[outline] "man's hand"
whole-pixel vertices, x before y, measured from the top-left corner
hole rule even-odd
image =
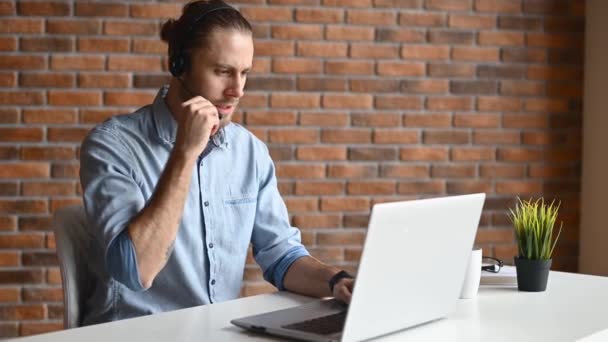
[[[200,96],[195,96],[181,104],[181,112],[179,116],[178,128],[175,147],[187,155],[192,156],[198,156],[206,147],[210,137],[216,133],[219,129],[219,118],[217,108],[210,102],[206,99]]]
[[[347,304],[350,304],[354,283],[354,279],[350,278],[341,278],[335,285],[333,291],[333,295],[335,298],[340,300]]]

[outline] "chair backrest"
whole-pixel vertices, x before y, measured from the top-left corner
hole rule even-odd
[[[60,209],[56,211],[53,217],[52,226],[55,236],[57,253],[60,267],[63,288],[64,300],[64,329],[79,327],[81,325],[84,306],[86,299],[90,293],[92,285],[92,276],[87,266],[89,257],[88,252],[92,238],[87,228],[88,223],[83,206],[68,206]]]

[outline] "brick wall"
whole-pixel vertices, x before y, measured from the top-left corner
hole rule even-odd
[[[296,226],[301,228],[305,244],[321,259],[354,271],[360,254],[371,205],[383,201],[483,191],[489,194],[476,242],[489,254],[509,259],[517,252],[505,212],[517,196],[543,195],[560,197],[565,228],[555,256],[554,269],[573,271],[577,270],[581,142],[581,110],[584,9],[583,1],[509,0],[233,0],[254,24],[256,43],[255,71],[248,82],[246,98],[237,119],[268,144],[277,166],[280,188]],[[61,328],[62,296],[53,235],[49,230],[50,215],[59,207],[80,202],[77,159],[79,143],[93,125],[114,114],[128,112],[152,100],[158,86],[167,81],[165,46],[157,37],[164,17],[179,15],[181,6],[172,2],[0,1],[0,336],[28,335]],[[255,265],[247,266],[244,296],[269,291]]]

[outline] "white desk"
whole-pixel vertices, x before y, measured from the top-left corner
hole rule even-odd
[[[378,339],[380,341],[518,341],[573,341],[594,334],[600,337],[589,340],[601,340],[607,334],[600,332],[608,328],[608,278],[556,272],[551,272],[547,292],[535,293],[518,292],[516,288],[492,288],[482,287],[477,298],[468,300],[459,300],[456,311],[445,319]],[[277,293],[245,298],[219,304],[191,308],[167,313],[17,339],[22,342],[62,342],[83,341],[87,342],[146,341],[169,341],[173,342],[190,341],[281,341],[278,339],[251,334],[231,325],[229,321],[233,318],[258,313],[272,309],[287,308],[313,299],[286,293]]]

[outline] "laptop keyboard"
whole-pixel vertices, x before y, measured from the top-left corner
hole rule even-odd
[[[345,311],[339,313],[320,317],[305,321],[295,323],[283,326],[283,328],[288,329],[295,330],[312,333],[323,335],[328,335],[342,331],[344,326],[347,312]]]

